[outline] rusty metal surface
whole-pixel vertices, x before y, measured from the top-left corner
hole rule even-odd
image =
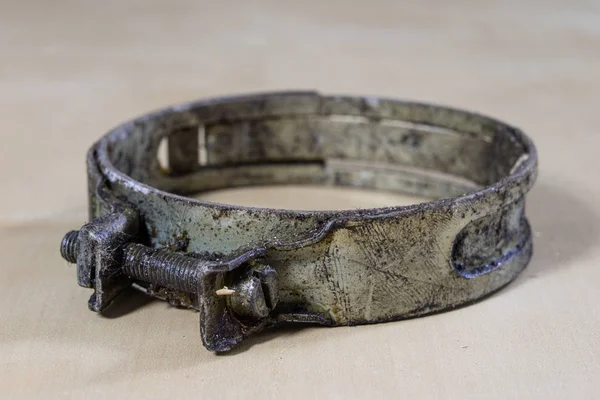
[[[93,146],[88,155],[90,222],[77,233],[67,234],[60,249],[66,260],[77,262],[79,284],[94,289],[89,308],[102,313],[121,290],[132,284],[175,305],[199,309],[202,341],[209,350],[226,351],[257,330],[284,322],[348,325],[391,321],[449,309],[478,299],[508,284],[527,264],[532,252],[530,228],[524,215],[525,195],[535,180],[538,159],[532,142],[517,129],[481,115],[431,105],[372,98],[325,96],[310,92],[262,94],[194,102],[158,111],[117,127]],[[303,183],[352,186],[368,189],[398,191],[438,199],[410,206],[338,211],[300,211],[253,208],[205,202],[184,196],[206,190],[237,186],[275,183]],[[156,155],[162,140],[168,140],[169,165],[161,167]]]

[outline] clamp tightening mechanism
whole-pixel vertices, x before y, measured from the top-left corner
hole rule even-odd
[[[200,312],[200,328],[204,346],[213,351],[227,351],[249,334],[261,328],[278,301],[278,283],[277,272],[272,268],[257,261],[261,252],[251,251],[232,259],[217,261],[187,255],[168,248],[156,249],[137,243],[139,223],[137,213],[128,207],[124,212],[107,214],[94,219],[79,230],[67,233],[61,243],[61,253],[64,259],[77,265],[78,283],[84,287],[93,288],[94,292],[89,301],[91,311],[102,313],[122,291],[134,282],[152,285],[155,289],[162,288],[188,294],[196,298]]]

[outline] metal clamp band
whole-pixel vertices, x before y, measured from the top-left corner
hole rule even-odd
[[[382,99],[329,96],[306,92],[298,93],[274,93],[200,101],[172,107],[135,119],[112,130],[91,148],[88,155],[90,222],[64,238],[60,251],[67,260],[77,263],[79,285],[94,289],[89,308],[100,313],[130,284],[175,305],[199,309],[203,344],[212,351],[226,351],[257,330],[285,322],[309,323],[334,326],[374,323],[413,317],[448,309],[473,301],[506,285],[527,265],[532,253],[531,231],[524,215],[525,196],[536,178],[537,157],[534,145],[521,131],[485,116],[432,105]],[[411,206],[338,211],[297,211],[255,208],[203,202],[184,195],[221,188],[276,183],[314,183],[396,191],[439,199]],[[156,155],[163,140],[168,144],[168,165],[161,166]]]

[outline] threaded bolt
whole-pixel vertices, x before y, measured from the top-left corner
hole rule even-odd
[[[77,255],[79,244],[78,246],[78,241],[79,231],[75,230],[67,233],[64,237],[61,243],[60,250],[62,257],[67,261],[71,263],[76,263],[77,259]]]
[[[192,294],[197,294],[198,286],[204,272],[204,261],[166,249],[155,249],[138,243],[123,243],[122,254],[120,265],[121,271],[130,278],[170,289]],[[271,268],[267,266],[257,270],[258,276],[250,274],[237,283],[231,291],[226,287],[217,291],[216,295],[223,295],[222,290],[227,290],[228,295],[236,294],[229,301],[229,306],[233,312],[246,318],[253,318],[259,320],[266,318],[277,302],[277,273]],[[72,263],[76,262],[79,249],[79,231],[71,231],[66,234],[61,243],[60,251],[64,259]]]
[[[164,249],[154,249],[140,244],[131,243],[124,245],[122,268],[123,272],[130,277],[172,289],[192,293],[196,293],[199,276],[199,260]],[[62,257],[70,263],[76,263],[79,246],[79,231],[75,230],[67,233],[62,240],[60,250]]]
[[[200,276],[199,260],[164,249],[154,249],[143,245],[130,243],[124,246],[123,254],[122,271],[132,278],[188,293],[195,293]]]

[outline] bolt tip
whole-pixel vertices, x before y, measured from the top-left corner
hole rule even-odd
[[[78,242],[79,231],[69,231],[64,237],[61,242],[60,251],[63,258],[67,261],[71,263],[76,263],[77,260]]]

